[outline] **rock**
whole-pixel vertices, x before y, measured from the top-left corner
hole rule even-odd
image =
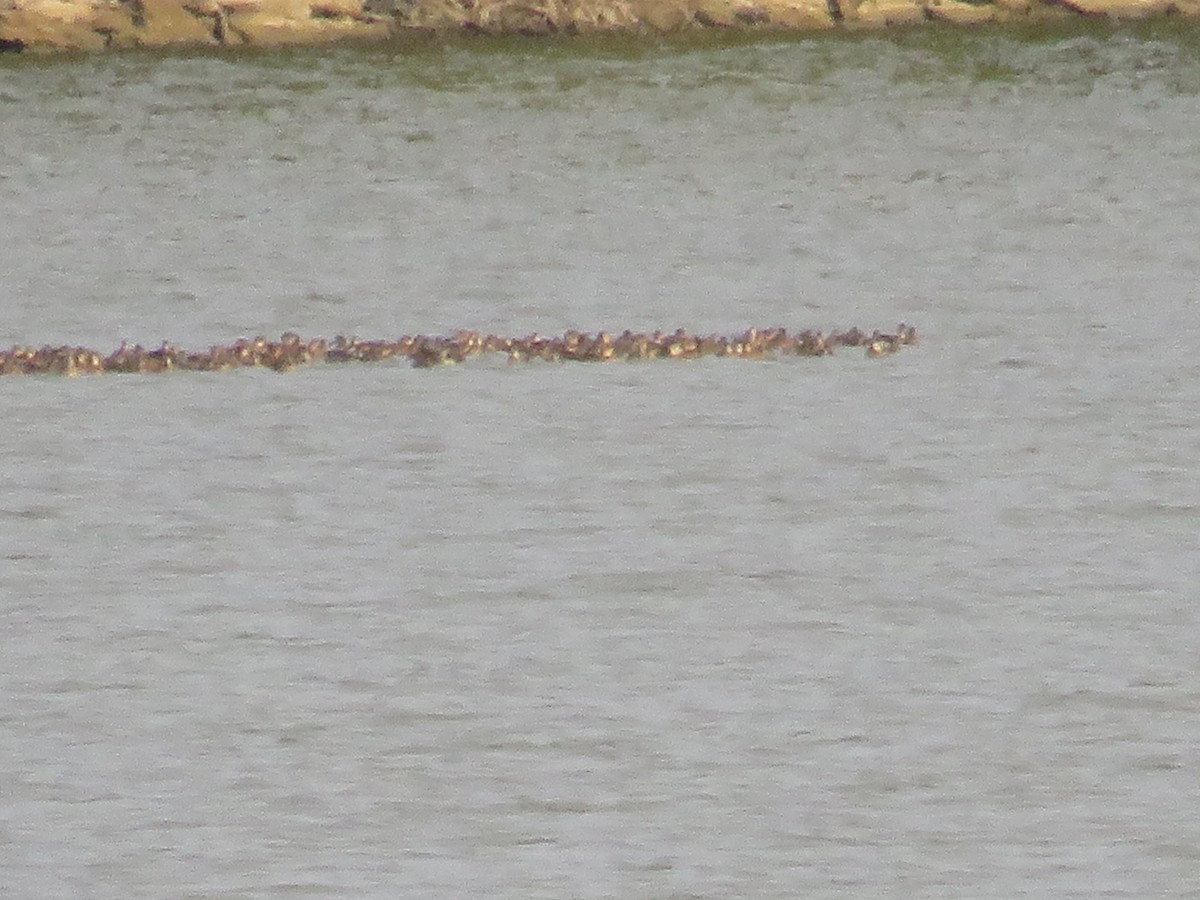
[[[231,13],[226,16],[224,26],[226,43],[267,47],[325,43],[359,39],[384,41],[392,32],[387,22],[366,22],[347,17],[336,18],[304,16],[295,17],[283,16],[273,11]]]
[[[928,18],[972,25],[995,21],[1053,21],[1081,15],[1126,19],[1174,14],[1200,19],[1200,0],[0,0],[0,50],[89,50],[110,47],[234,44],[269,45],[341,41],[350,38],[385,39],[398,30],[463,30],[534,35],[622,30],[667,33],[698,28],[819,30],[842,24],[851,29],[920,23]]]
[[[965,25],[977,25],[996,21],[1000,12],[995,4],[979,4],[963,2],[959,0],[926,0],[925,7],[926,12],[930,18]]]
[[[852,27],[880,27],[896,25],[914,24],[925,21],[927,17],[924,4],[917,0],[865,0],[857,4],[843,0],[840,5],[845,24]]]
[[[814,30],[834,27],[835,23],[828,0],[765,0],[760,4],[769,17],[769,24],[774,27],[788,29]]]
[[[561,4],[548,0],[541,2],[528,2],[524,0],[497,0],[493,2],[479,4],[473,12],[472,24],[481,31],[498,34],[509,33],[532,35],[553,33],[562,29],[565,21]]]
[[[1156,15],[1161,15],[1173,9],[1176,5],[1170,0],[1059,0],[1063,5],[1081,14],[1092,16],[1106,16],[1111,18],[1128,19],[1144,18]]]
[[[65,0],[14,0],[14,9],[0,9],[0,45],[23,50],[89,50],[110,47],[162,47],[176,45],[252,44],[263,46],[331,42],[354,38],[384,40],[392,33],[389,22],[368,20],[364,17],[361,0],[269,0]]]
[[[634,30],[639,26],[639,20],[630,3],[620,0],[564,0],[564,5],[571,16],[567,28],[573,31],[597,31]]]
[[[455,0],[424,0],[424,2],[403,4],[396,7],[393,16],[398,26],[402,28],[439,31],[466,28],[471,22],[471,12]],[[372,3],[367,3],[368,8],[375,9]],[[387,0],[374,0],[374,2],[387,2]]]
[[[95,9],[90,3],[67,2],[63,0],[20,0],[9,9],[0,9],[0,44],[11,50],[92,50],[105,48],[110,43],[110,29],[128,25],[128,17],[116,8]]]
[[[1079,14],[1054,0],[994,0],[994,4],[997,8],[1000,21],[1018,22],[1023,21],[1034,21],[1041,23],[1067,21]]]
[[[333,18],[346,17],[354,19],[361,18],[364,13],[362,0],[313,0],[310,4],[310,16],[318,18]]]
[[[15,4],[17,10],[26,12],[32,16],[42,17],[48,21],[65,24],[88,24],[94,10],[91,5],[77,2],[73,0],[26,0]]]
[[[676,31],[687,26],[692,20],[690,10],[682,3],[667,3],[660,0],[631,0],[628,7],[637,22],[655,31],[665,33]]]
[[[187,10],[179,0],[132,0],[127,4],[130,14],[132,28],[114,32],[111,43],[115,46],[134,46],[157,47],[176,45],[196,45],[213,44],[217,42],[214,30],[214,22],[208,17],[195,15]]]
[[[272,18],[304,20],[313,17],[308,0],[216,0],[227,15],[260,15]]]
[[[692,18],[698,23],[705,26],[730,28],[740,24],[748,24],[739,19],[738,14],[739,10],[744,10],[751,5],[733,0],[695,0],[692,11]]]

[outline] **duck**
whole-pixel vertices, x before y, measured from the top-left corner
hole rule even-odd
[[[213,345],[205,352],[183,352],[167,341],[151,351],[124,342],[107,357],[81,346],[44,346],[36,350],[21,345],[0,352],[0,374],[50,373],[68,376],[87,373],[114,372],[216,371],[242,366],[266,367],[282,373],[312,362],[376,361],[404,355],[416,369],[458,363],[484,353],[502,353],[513,363],[531,360],[596,362],[658,358],[689,359],[711,355],[762,358],[780,354],[813,356],[828,355],[837,345],[862,346],[868,358],[888,355],[919,341],[915,327],[901,322],[894,333],[872,332],[869,336],[857,327],[825,336],[820,331],[806,330],[791,335],[785,328],[750,329],[732,336],[713,335],[697,336],[680,327],[669,333],[659,330],[649,333],[624,330],[615,337],[606,330],[592,334],[570,329],[560,336],[546,337],[535,332],[516,339],[461,329],[449,336],[405,335],[395,340],[365,340],[339,335],[330,342],[320,338],[305,341],[297,332],[285,331],[276,342],[261,336],[239,339],[228,345]]]

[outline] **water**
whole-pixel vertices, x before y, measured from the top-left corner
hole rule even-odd
[[[1200,208],[1200,69],[1197,31],[1162,24],[1030,33],[942,29],[762,42],[419,42],[376,51],[0,60],[1,344],[72,342],[107,350],[124,340],[198,347],[260,332],[380,337],[472,327],[513,334],[580,328],[876,327],[915,321],[925,340],[895,357],[554,366],[489,363],[420,372],[399,364],[161,377],[7,378],[0,384],[0,620],[2,624],[0,894],[14,897],[425,896],[576,897],[1189,895],[1200,860],[1194,756],[1200,732],[1196,594],[1199,479],[1195,210]]]

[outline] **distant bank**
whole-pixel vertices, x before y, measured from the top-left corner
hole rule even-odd
[[[354,39],[381,40],[405,32],[467,32],[531,34],[622,32],[665,34],[693,29],[814,30],[838,28],[870,28],[935,20],[966,24],[1055,21],[1078,16],[1099,16],[1119,19],[1171,15],[1200,19],[1200,0],[834,0],[0,0],[0,50],[15,52],[185,46],[275,46],[326,43]]]

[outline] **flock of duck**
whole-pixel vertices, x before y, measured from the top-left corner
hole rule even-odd
[[[894,353],[904,346],[918,343],[915,328],[902,324],[894,331],[867,333],[857,328],[825,334],[810,329],[793,334],[783,328],[751,329],[732,336],[690,334],[682,328],[670,333],[600,332],[593,334],[570,330],[559,336],[532,335],[512,338],[461,330],[450,336],[403,336],[393,341],[337,337],[330,341],[321,338],[306,340],[289,331],[276,342],[260,336],[198,352],[179,350],[167,342],[154,349],[124,344],[108,355],[78,346],[13,347],[0,353],[0,374],[44,374],[157,373],[177,370],[216,371],[244,367],[265,367],[279,372],[318,362],[379,361],[399,357],[419,368],[458,363],[485,353],[504,354],[512,362],[535,360],[598,362],[615,360],[692,359],[707,356],[762,358],[780,355],[821,356],[830,354],[837,346],[862,347],[872,358]]]

